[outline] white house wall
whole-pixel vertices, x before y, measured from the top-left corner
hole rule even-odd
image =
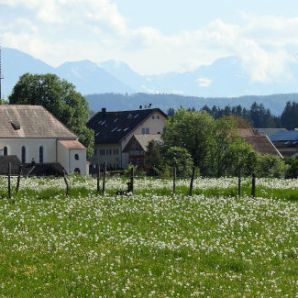
[[[63,167],[67,173],[70,173],[70,163],[69,150],[66,149],[62,144],[58,142],[57,145],[57,160],[60,165],[63,166]]]
[[[52,163],[56,162],[56,139],[22,139],[20,138],[16,139],[10,138],[12,139],[0,139],[0,148],[7,147],[8,149],[8,155],[15,155],[21,160],[22,156],[21,151],[22,146],[25,146],[26,150],[26,163],[30,163],[33,158],[37,164],[39,161],[39,149],[42,145],[44,150],[43,157],[44,163]]]
[[[72,149],[69,151],[70,157],[70,173],[74,173],[76,169],[80,169],[80,174],[85,176],[87,174],[86,171],[86,150],[78,150]],[[76,153],[77,154],[79,158],[77,161],[75,158]]]

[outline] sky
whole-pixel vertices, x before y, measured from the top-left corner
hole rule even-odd
[[[285,76],[290,65],[298,61],[298,0],[210,0],[206,1],[198,0],[65,0],[0,0],[0,42],[3,47],[12,47],[26,52],[44,61],[53,66],[57,66],[66,61],[89,60],[98,63],[108,60],[124,61],[141,74],[157,74],[175,71],[179,72],[194,69],[199,66],[209,64],[222,57],[237,56],[253,81],[275,81]]]

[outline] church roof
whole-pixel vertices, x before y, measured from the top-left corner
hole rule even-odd
[[[45,108],[41,106],[33,105],[0,105],[0,138],[50,138],[73,139],[77,139],[77,137],[49,112]]]

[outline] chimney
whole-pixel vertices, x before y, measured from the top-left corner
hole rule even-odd
[[[101,111],[104,116],[106,113],[106,108],[102,108],[102,111]]]

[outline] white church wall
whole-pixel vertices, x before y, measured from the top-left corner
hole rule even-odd
[[[39,163],[39,149],[41,145],[43,148],[43,163],[51,163],[56,162],[56,139],[34,139],[20,138],[16,139],[12,138],[6,139],[0,139],[0,148],[7,147],[7,155],[16,155],[22,161],[22,147],[24,146],[26,149],[26,163],[30,163],[33,158],[36,163]]]

